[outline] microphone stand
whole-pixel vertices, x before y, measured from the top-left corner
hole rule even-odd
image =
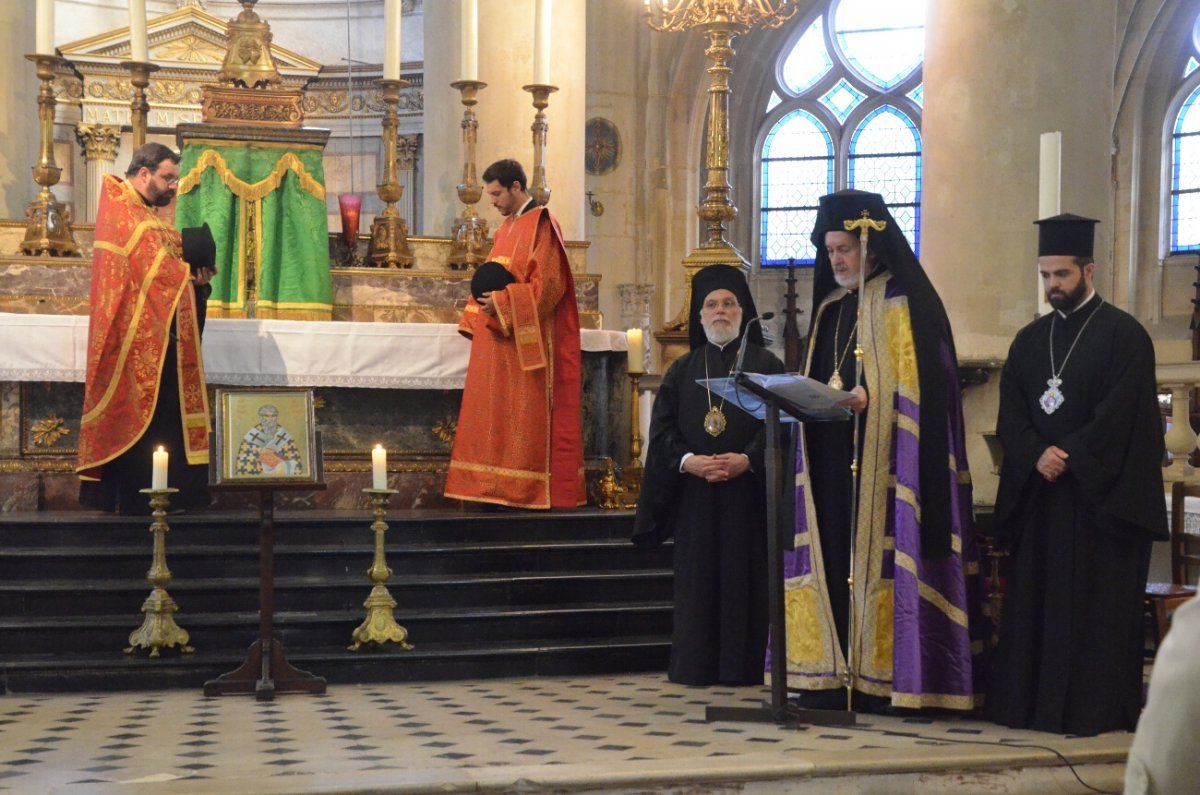
[[[742,372],[742,367],[744,358],[746,351],[750,328],[754,323],[772,319],[774,316],[774,312],[766,312],[755,317],[746,323],[733,368],[730,372],[729,377],[734,378]]]

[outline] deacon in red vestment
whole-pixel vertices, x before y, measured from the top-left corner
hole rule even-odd
[[[182,490],[172,502],[175,507],[207,503],[205,468],[208,461],[209,412],[201,358],[200,333],[209,281],[214,273],[215,246],[207,226],[180,233],[157,216],[156,209],[170,204],[178,179],[179,155],[161,144],[149,143],[136,151],[124,181],[105,175],[99,205],[92,266],[87,369],[77,468],[83,482],[80,499],[84,506],[125,513],[148,513],[147,498],[138,491],[151,485],[151,451],[161,444],[170,455],[168,485]]]
[[[470,298],[458,330],[473,341],[445,491],[446,497],[512,507],[539,509],[576,507],[585,503],[581,418],[581,363],[579,325],[574,284],[558,224],[544,207],[538,207],[526,190],[526,176],[519,162],[501,159],[483,173],[486,192],[505,219],[496,232],[489,259],[505,267],[515,281]]]

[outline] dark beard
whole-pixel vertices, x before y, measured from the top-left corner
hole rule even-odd
[[[1068,293],[1055,293],[1047,295],[1047,302],[1056,310],[1064,312],[1068,312],[1076,308],[1083,299],[1087,292],[1086,280],[1081,279],[1076,289]]]

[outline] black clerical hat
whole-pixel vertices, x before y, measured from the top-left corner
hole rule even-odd
[[[819,207],[811,239],[818,250],[823,250],[825,245],[824,234],[829,231],[847,231],[844,222],[859,220],[865,214],[874,221],[886,221],[891,227],[895,225],[881,194],[851,189],[847,189],[823,196],[819,200]]]
[[[706,297],[715,290],[726,289],[735,295],[742,310],[742,324],[738,335],[745,333],[747,324],[758,314],[746,279],[741,269],[735,266],[717,264],[708,266],[696,272],[691,281],[691,299],[689,329],[689,344],[692,349],[705,345],[707,340],[700,321],[700,311]],[[765,348],[765,342],[761,330],[761,326],[757,324],[751,328],[749,341]]]
[[[189,227],[181,230],[183,257],[194,272],[204,268],[216,270],[216,244],[210,228],[207,223],[197,227]]]
[[[1062,255],[1085,258],[1092,258],[1094,249],[1094,226],[1100,221],[1068,213],[1039,220],[1035,222],[1039,227],[1038,257]]]
[[[500,262],[488,261],[477,266],[471,281],[471,291],[476,300],[480,299],[483,294],[505,289],[510,284],[517,280]]]

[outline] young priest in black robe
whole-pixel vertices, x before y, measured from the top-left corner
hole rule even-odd
[[[1103,300],[1092,287],[1094,220],[1067,214],[1039,221],[1039,270],[1053,311],[1018,332],[1001,375],[997,431],[1005,451],[994,519],[998,544],[1010,551],[1010,566],[987,715],[1007,726],[1081,735],[1135,728],[1141,704],[1143,627],[1142,604],[1152,541],[1168,537],[1162,476],[1163,430],[1156,394],[1155,359],[1151,339],[1137,320]]]
[[[674,624],[668,678],[673,682],[692,685],[761,684],[768,626],[767,605],[766,503],[763,422],[698,385],[699,379],[728,377],[745,334],[749,338],[741,370],[775,375],[784,371],[783,363],[765,348],[760,326],[749,322],[758,315],[745,280],[739,268],[713,264],[693,276],[689,331],[691,350],[673,363],[664,377],[653,407],[644,479],[637,507],[634,544],[650,546],[674,537]]]

